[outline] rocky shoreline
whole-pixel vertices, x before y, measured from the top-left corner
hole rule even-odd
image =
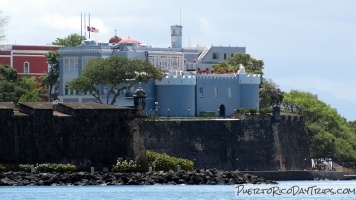
[[[271,180],[267,180],[258,176],[243,173],[236,171],[219,171],[215,169],[210,169],[208,170],[198,170],[190,172],[181,171],[177,172],[172,171],[166,172],[161,171],[157,172],[130,173],[108,172],[95,172],[92,174],[88,172],[56,173],[57,172],[47,173],[38,173],[16,172],[0,172],[0,186],[66,186],[70,185],[77,186],[100,185],[175,185],[179,184],[196,185],[222,185],[245,184],[249,183],[252,184],[276,184],[276,181]]]

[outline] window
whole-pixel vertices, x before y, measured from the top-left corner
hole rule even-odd
[[[90,57],[84,57],[86,58],[82,58],[82,69],[84,69],[87,65],[90,60],[94,59],[96,58]]]
[[[218,98],[218,88],[216,86],[214,89],[214,97],[217,98]]]
[[[24,62],[24,73],[29,73],[30,71],[30,69],[29,62]]]
[[[78,60],[75,56],[75,58],[71,57],[67,58],[65,58],[64,61],[64,70],[67,71],[74,71],[76,70],[77,72],[78,68]]]
[[[213,59],[219,59],[219,53],[215,52],[213,54]]]
[[[234,57],[234,54],[231,54],[231,57]]]
[[[232,95],[231,88],[228,88],[228,98],[232,98]]]
[[[200,87],[199,90],[199,97],[202,98],[203,98],[203,87]]]
[[[225,52],[224,54],[224,60],[228,59],[227,58],[227,56]]]
[[[68,59],[64,59],[64,71],[68,71],[69,69],[69,60]]]

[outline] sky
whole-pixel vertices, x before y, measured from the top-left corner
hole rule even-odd
[[[348,121],[356,121],[356,11],[356,1],[352,0],[224,0],[217,1],[195,0],[110,0],[88,0],[84,1],[62,0],[0,0],[0,9],[3,15],[10,16],[10,20],[5,28],[6,38],[5,44],[36,44],[40,45],[53,43],[57,38],[63,38],[74,33],[81,34],[89,39],[89,34],[82,28],[85,14],[87,26],[90,12],[90,25],[98,29],[99,33],[91,33],[90,38],[106,43],[115,33],[122,38],[130,37],[155,47],[170,47],[170,25],[183,25],[183,47],[198,45],[202,47],[214,45],[246,47],[246,53],[257,59],[264,61],[264,77],[270,79],[279,86],[282,91],[287,92],[294,90],[309,92],[318,95],[318,99],[336,109],[338,113]]]

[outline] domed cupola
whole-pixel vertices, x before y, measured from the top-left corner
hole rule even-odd
[[[119,42],[119,44],[127,44],[131,43],[138,44],[136,45],[143,44],[141,42],[135,39],[129,37],[125,39],[124,39]]]
[[[116,36],[111,37],[109,41],[109,43],[114,44],[118,44],[121,40],[122,42],[122,38],[118,36],[114,35]]]

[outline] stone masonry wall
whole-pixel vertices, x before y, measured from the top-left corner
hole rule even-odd
[[[303,170],[309,166],[309,151],[307,141],[307,137],[303,120],[295,117],[282,116],[281,121],[273,122],[270,117],[250,116],[243,120],[233,119],[173,119],[163,118],[156,120],[135,117],[135,109],[92,103],[26,103],[20,104],[19,110],[15,111],[12,103],[0,103],[0,163],[12,164],[59,163],[72,163],[83,169],[89,169],[89,167],[111,167],[119,157],[132,158],[138,156],[145,157],[145,149],[193,160],[196,168],[214,168],[228,170],[244,170],[248,171],[271,170]]]
[[[0,163],[16,164],[20,163],[24,164],[29,163],[72,163],[81,168],[98,167],[106,167],[110,168],[114,164],[118,157],[131,158],[139,155],[143,156],[145,151],[144,147],[139,145],[144,143],[135,142],[143,138],[135,136],[137,131],[131,129],[130,127],[133,122],[133,110],[128,108],[123,109],[116,106],[103,105],[92,103],[68,103],[53,105],[50,103],[32,103],[20,104],[19,111],[13,111],[8,104],[0,103],[4,106],[0,110]]]
[[[147,121],[141,124],[141,129],[144,139],[146,149],[168,154],[173,156],[185,158],[193,160],[197,168],[215,168],[229,170],[301,170],[307,168],[306,160],[309,160],[309,150],[306,139],[306,133],[304,129],[304,123],[301,121],[284,121],[281,123],[272,123],[269,117],[262,118],[256,116],[246,120],[233,120],[229,119],[209,120],[173,120]]]

